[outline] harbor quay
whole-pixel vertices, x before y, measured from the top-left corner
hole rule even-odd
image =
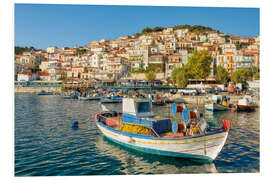
[[[181,99],[188,104],[193,105],[203,105],[205,104],[205,100],[210,94],[189,95],[181,95],[180,93],[172,94],[168,92],[164,93],[163,90],[157,91],[159,90],[156,90],[156,94],[161,95],[161,93],[163,98],[167,98],[173,102],[178,100],[176,99]],[[62,87],[14,87],[14,92],[17,93],[37,93],[43,91],[41,90],[48,91],[53,91],[55,95],[61,95],[63,92],[68,91],[79,91],[83,93],[86,91],[93,91],[94,88],[84,88],[80,87],[65,89]],[[218,94],[220,95],[224,95],[230,98],[230,103],[232,104],[236,104],[239,100],[245,96],[245,94],[233,94],[226,92],[222,92]],[[261,105],[260,104],[260,100],[258,99],[253,99],[257,106]],[[97,91],[102,90],[102,88],[98,88],[100,89],[96,89]]]
[[[43,90],[48,91],[52,91],[56,93],[56,94],[60,94],[61,92],[61,87],[15,87],[14,90],[15,93],[35,93],[39,92]]]

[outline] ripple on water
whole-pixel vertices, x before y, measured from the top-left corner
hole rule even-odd
[[[208,164],[204,164],[184,159],[163,157],[145,154],[120,146],[103,137],[103,136],[97,128],[93,119],[94,113],[100,110],[99,108],[98,101],[87,101],[65,100],[58,96],[41,96],[25,94],[15,94],[15,176],[44,176],[67,175],[109,175],[132,174],[166,174],[189,173],[245,172],[259,172],[259,111],[248,113],[241,113],[225,112],[210,114],[205,114],[205,118],[213,122],[218,125],[221,125],[220,119],[230,119],[232,128],[226,144],[214,163]],[[167,112],[168,108],[157,107],[156,112],[161,115]],[[79,129],[71,129],[71,123],[75,120],[79,121]],[[119,105],[110,104],[107,108],[121,109]]]

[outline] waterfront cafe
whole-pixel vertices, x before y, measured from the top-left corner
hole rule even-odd
[[[101,83],[97,80],[93,79],[93,80],[75,81],[69,81],[64,83],[64,87],[67,88],[89,88],[93,87],[92,88],[100,84]]]
[[[62,81],[15,81],[15,87],[62,87],[63,83]]]
[[[150,84],[147,80],[121,80],[116,84],[119,86],[151,86],[151,82]],[[152,84],[154,86],[162,86],[163,84],[164,83],[160,80],[154,80]]]

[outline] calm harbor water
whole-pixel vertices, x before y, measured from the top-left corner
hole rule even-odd
[[[260,155],[259,144],[259,118],[260,120],[259,108],[254,112],[246,112],[240,113],[226,112],[212,113],[208,112],[204,113],[205,118],[210,121],[220,124],[220,119],[227,119],[231,121],[231,129],[229,137],[222,151],[214,162],[209,164],[204,164],[183,159],[178,159],[145,154],[125,148],[107,140],[97,128],[93,119],[94,113],[100,110],[98,101],[83,101],[64,99],[59,96],[39,96],[32,94],[15,94],[15,176],[46,176],[69,175],[111,175],[134,174],[165,174],[196,173],[259,172],[259,159]],[[79,121],[79,129],[72,129],[71,125],[74,120]],[[155,110],[161,113],[167,113],[167,108],[156,107]],[[120,105],[116,105],[110,104],[108,108],[120,109]]]

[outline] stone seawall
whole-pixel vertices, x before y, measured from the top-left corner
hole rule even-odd
[[[49,91],[53,91],[57,93],[61,93],[61,87],[15,87],[14,90],[15,93],[36,93],[41,91],[42,90]]]

